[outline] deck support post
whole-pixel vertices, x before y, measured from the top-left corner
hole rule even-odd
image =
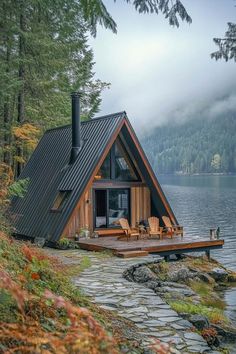
[[[166,261],[167,263],[170,259],[170,256],[168,255],[164,256],[165,263]]]
[[[206,250],[205,253],[208,260],[210,260],[210,250]]]

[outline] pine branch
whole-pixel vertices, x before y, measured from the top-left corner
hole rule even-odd
[[[223,59],[226,61],[233,60],[236,62],[236,24],[234,23],[228,23],[228,29],[225,34],[225,38],[215,38],[213,39],[214,43],[218,46],[218,51],[211,53],[211,58],[216,59],[216,60]]]

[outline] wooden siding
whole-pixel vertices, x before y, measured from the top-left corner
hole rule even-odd
[[[151,207],[150,192],[149,188],[145,187],[131,187],[131,223],[132,227],[135,227],[136,222],[140,222],[142,220],[147,220],[151,215]]]
[[[91,189],[85,193],[83,197],[82,202],[78,203],[71,216],[63,232],[63,236],[65,236],[70,237],[68,238],[74,237],[76,232],[78,233],[80,229],[86,226],[91,230],[92,230],[93,219],[92,212],[92,193]]]

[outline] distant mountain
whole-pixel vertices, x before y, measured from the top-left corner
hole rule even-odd
[[[210,173],[214,172],[231,173],[236,173],[236,114],[231,116],[218,117],[214,119],[202,119],[191,120],[181,124],[173,123],[170,122],[164,126],[155,128],[150,135],[141,139],[144,149],[147,154],[154,169],[158,174],[177,173]]]

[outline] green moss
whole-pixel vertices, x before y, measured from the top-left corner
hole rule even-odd
[[[91,266],[91,261],[89,257],[87,256],[83,256],[81,259],[80,263],[75,265],[72,265],[67,268],[66,273],[67,275],[72,277],[73,276],[78,276],[79,274],[80,273]]]
[[[190,288],[191,287],[193,291],[195,291],[198,295],[203,296],[209,295],[212,291],[213,290],[211,285],[207,284],[202,281],[193,281],[189,282],[189,284]]]
[[[168,280],[168,273],[170,270],[170,264],[164,260],[156,264],[154,264],[149,266],[152,271],[158,275],[158,277],[161,281],[165,281]]]
[[[202,281],[192,281],[188,283],[190,284],[189,285],[192,289],[195,292],[201,297],[201,301],[202,305],[204,305],[208,307],[217,308],[221,310],[225,310],[226,305],[225,301],[220,298],[214,290],[214,288],[213,284],[208,284]]]
[[[223,313],[223,311],[219,309],[214,308],[210,308],[204,305],[200,304],[194,304],[189,302],[175,301],[170,301],[169,303],[170,305],[176,312],[181,313],[196,314],[200,314],[207,317],[211,323],[223,323],[227,324],[228,320]]]
[[[103,259],[114,257],[113,251],[109,250],[103,250],[105,251],[96,252],[96,257],[101,259],[102,257],[102,259],[105,258]]]

